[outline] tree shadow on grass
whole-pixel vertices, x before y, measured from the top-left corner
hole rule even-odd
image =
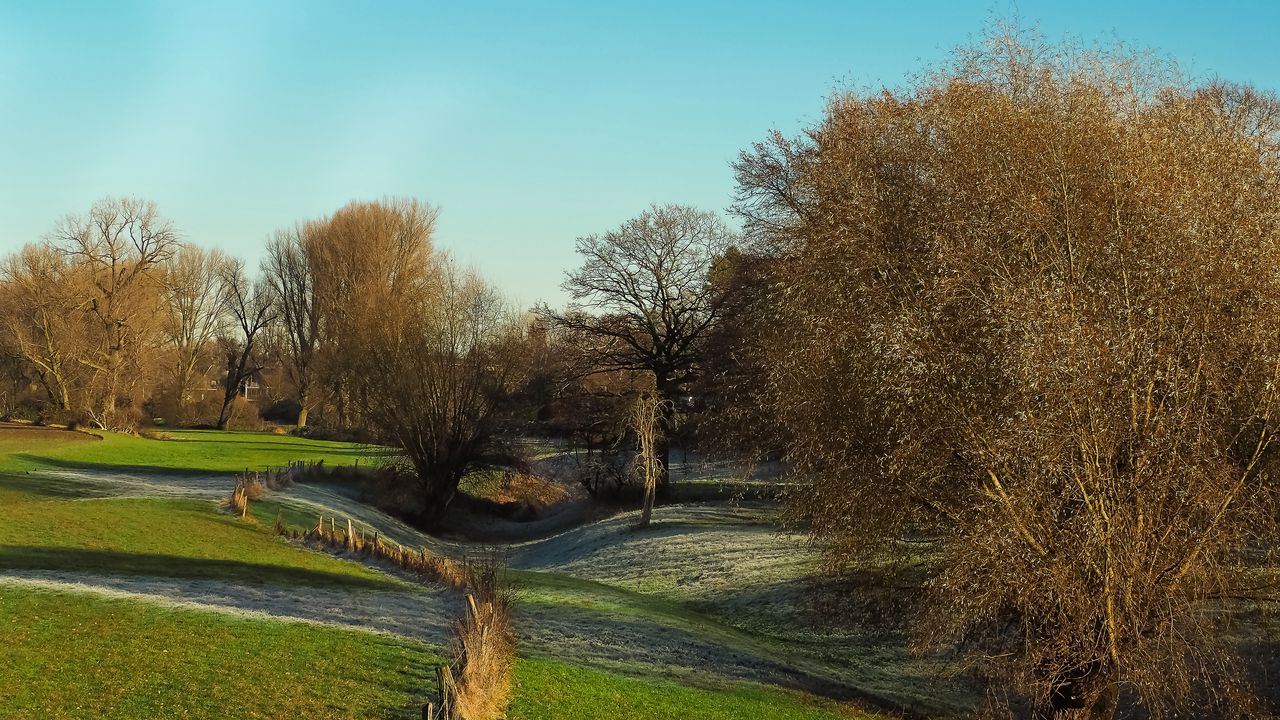
[[[0,473],[0,491],[14,491],[43,498],[74,499],[109,497],[114,494],[109,488],[102,484],[87,479],[62,477],[45,474],[33,475],[21,473]]]
[[[326,445],[322,443],[311,441],[276,442],[261,441],[208,440],[201,438],[174,438],[155,442],[181,444],[203,444],[215,449],[231,451],[248,449],[266,451],[295,457],[302,451],[313,450],[330,456],[356,456],[363,457],[377,454],[377,446],[365,446],[355,445],[347,447]]]
[[[235,471],[222,471],[153,465],[118,463],[103,461],[75,460],[43,456],[29,453],[18,453],[11,456],[20,460],[38,465],[41,469],[56,468],[68,470],[116,473],[129,473],[180,476],[231,476]]]
[[[0,570],[41,570],[79,572],[107,575],[129,575],[228,580],[236,582],[330,587],[335,586],[380,589],[388,589],[388,582],[378,578],[360,577],[320,570],[287,567],[241,561],[194,558],[169,555],[133,553],[90,549],[0,545]]]
[[[11,457],[38,467],[51,467],[72,470],[129,473],[143,473],[188,476],[229,475],[249,468],[217,470],[169,466],[164,464],[146,464],[115,462],[105,459],[92,460],[51,457],[32,453],[15,453]],[[289,446],[263,444],[261,449],[270,450],[279,457],[254,457],[254,466],[283,467],[294,461],[311,459],[298,457],[297,449]],[[356,449],[326,450],[329,456],[334,455],[358,459],[362,465],[372,464],[382,458],[391,456],[392,452],[380,453]],[[233,448],[229,448],[227,452],[255,446],[258,444],[238,444]]]

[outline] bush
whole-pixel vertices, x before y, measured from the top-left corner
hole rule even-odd
[[[222,396],[220,391],[199,391],[192,393],[186,403],[180,403],[176,391],[167,388],[155,394],[142,405],[145,412],[143,419],[148,420],[154,425],[178,427],[193,427],[201,425],[212,425],[217,419],[221,406]]]
[[[628,453],[620,451],[602,451],[583,458],[576,458],[572,474],[575,480],[586,489],[591,497],[600,500],[617,500],[640,492],[641,486],[635,482],[637,476],[632,470],[632,459]]]
[[[281,424],[295,424],[302,408],[295,399],[283,398],[263,406],[260,412],[261,419]]]
[[[296,427],[289,431],[289,434],[299,437],[310,439],[329,441],[367,444],[373,441],[371,434],[363,429],[340,429],[311,424],[301,427]]]

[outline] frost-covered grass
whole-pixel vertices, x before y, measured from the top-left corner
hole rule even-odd
[[[813,595],[818,559],[801,537],[778,530],[775,509],[765,503],[742,506],[700,505],[658,507],[652,528],[636,531],[634,514],[625,514],[519,548],[512,554],[526,614],[536,614],[543,623],[556,622],[556,610],[576,613],[577,625],[586,629],[594,622],[600,642],[593,642],[590,630],[582,630],[582,651],[596,655],[596,665],[639,673],[672,671],[669,657],[642,652],[626,653],[618,636],[627,628],[642,644],[647,633],[656,633],[664,643],[696,646],[688,666],[704,662],[721,674],[776,679],[791,676],[798,686],[814,687],[826,683],[893,704],[928,712],[943,711],[966,705],[965,694],[930,676],[932,667],[909,653],[902,638],[833,627],[816,613]]]
[[[264,657],[280,659],[301,634],[318,633],[318,639],[301,641],[301,658],[328,669],[307,644],[335,648],[351,639],[338,628],[293,623],[285,630],[255,618],[211,618],[203,611],[165,606],[166,598],[266,613],[276,601],[279,615],[349,624],[362,610],[340,614],[302,611],[290,593],[342,607],[332,595],[404,591],[405,585],[359,564],[299,548],[272,534],[276,512],[292,527],[310,527],[321,513],[379,529],[402,542],[457,554],[479,549],[429,538],[325,485],[304,485],[251,502],[249,522],[227,516],[210,498],[230,489],[230,473],[306,459],[334,464],[364,462],[367,448],[266,434],[175,432],[166,441],[107,434],[101,441],[73,433],[42,432],[17,439],[0,429],[0,573],[92,584],[133,594],[107,598],[0,588],[0,610],[35,613],[34,630],[0,627],[0,643],[12,643],[24,668],[0,670],[0,688],[83,656],[88,668],[105,668],[61,689],[55,682],[34,682],[25,702],[36,707],[99,702],[111,708],[105,717],[281,717],[269,704],[236,705],[221,692],[205,692],[202,683],[263,672],[243,638],[230,638],[226,657],[210,637],[228,638],[227,621],[273,627],[253,635]],[[839,694],[891,697],[921,676],[905,671],[899,650],[838,647],[841,640],[806,635],[797,621],[797,596],[816,567],[811,552],[776,530],[771,509],[660,506],[653,529],[634,533],[627,515],[507,549],[522,589],[516,620],[521,650],[512,718],[836,718],[847,710],[785,688],[842,689]],[[396,717],[396,704],[432,686],[417,675],[430,669],[397,664],[427,656],[423,646],[379,639],[375,656],[348,680],[356,683],[349,700],[363,709],[350,711],[344,695],[319,686],[312,670],[282,658],[285,696],[301,704],[288,717]],[[413,623],[443,628],[449,618],[421,603],[408,613],[399,605],[367,606],[383,631],[432,640],[439,632],[416,632]],[[145,653],[104,675],[119,655],[86,630],[102,626],[104,643],[154,623],[155,662]],[[66,635],[42,661],[40,647],[57,627]],[[172,671],[164,648],[174,646],[185,670]],[[19,596],[46,596],[44,611]],[[173,671],[177,679],[156,685],[151,677]],[[70,629],[60,624],[50,607],[74,620]],[[243,711],[213,712],[224,701]]]

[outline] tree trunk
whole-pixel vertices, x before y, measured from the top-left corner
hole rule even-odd
[[[669,376],[664,372],[657,372],[655,376],[655,386],[660,402],[658,409],[658,436],[655,449],[655,455],[658,463],[657,492],[665,492],[670,479],[670,439],[674,430],[676,404],[678,400],[680,388],[669,380]]]
[[[233,404],[240,380],[240,373],[235,358],[235,353],[229,351],[227,355],[227,373],[224,383],[224,397],[219,416],[216,426],[218,430],[225,430],[229,420],[229,410]]]
[[[301,388],[298,394],[298,402],[300,407],[296,424],[298,428],[303,428],[307,426],[308,412],[308,393],[306,388]]]
[[[658,409],[658,435],[656,439],[655,456],[658,466],[656,486],[658,492],[666,492],[670,479],[670,470],[671,438],[674,431],[676,407],[679,395],[679,388],[673,385],[662,376],[658,376],[656,385],[660,402]]]
[[[1057,685],[1051,694],[1046,708],[1041,709],[1033,713],[1033,718],[1049,720],[1113,720],[1118,709],[1119,699],[1119,685],[1115,682],[1102,682],[1102,674],[1091,674],[1083,678],[1068,680]]]
[[[346,402],[345,395],[340,384],[335,390],[335,406],[338,428],[343,430],[347,429]]]
[[[415,468],[422,484],[423,507],[418,515],[418,524],[423,528],[430,528],[441,518],[456,495],[461,474],[454,471],[441,471],[429,468]]]
[[[1089,720],[1111,720],[1116,716],[1119,702],[1119,684],[1110,682],[1093,704],[1088,715]]]
[[[645,488],[645,492],[641,518],[638,526],[642,528],[650,526],[652,512],[654,507],[656,494],[656,478],[646,481]]]
[[[655,462],[657,466],[657,471],[655,481],[655,490],[666,490],[670,479],[670,442],[668,432],[668,424],[664,419],[661,423],[660,437],[655,442]]]

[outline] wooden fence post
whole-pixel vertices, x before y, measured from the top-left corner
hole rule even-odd
[[[437,667],[437,676],[441,702],[442,715],[445,720],[449,720],[454,681],[451,668],[447,665],[441,665]]]

